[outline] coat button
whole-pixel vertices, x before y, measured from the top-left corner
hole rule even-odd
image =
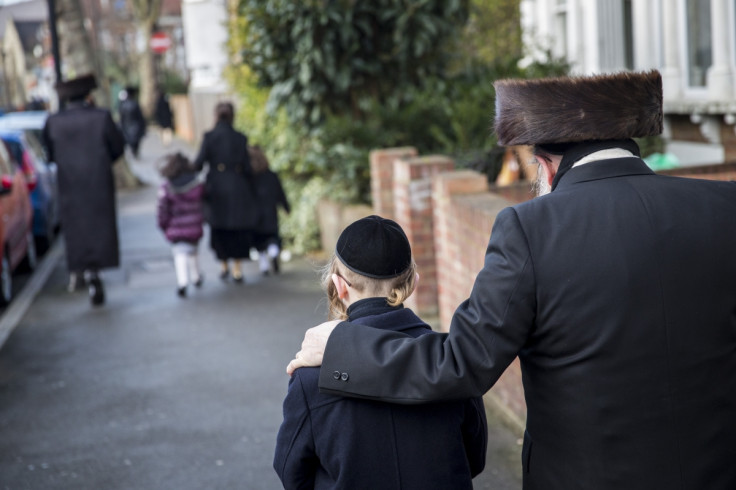
[[[349,377],[348,373],[342,373],[340,377],[342,381],[347,381]]]
[[[333,379],[338,380],[340,379],[341,373],[338,371],[334,371],[333,374]]]
[[[225,165],[222,163],[221,163],[217,165],[217,168],[219,172],[224,172],[225,168]]]

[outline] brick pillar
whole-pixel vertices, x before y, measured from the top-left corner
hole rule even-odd
[[[479,251],[475,249],[477,244],[470,235],[470,228],[476,224],[463,219],[452,206],[453,195],[480,194],[488,194],[487,178],[482,174],[469,170],[454,172],[441,174],[434,177],[432,194],[434,218],[434,233],[437,273],[439,317],[439,329],[445,331],[449,328],[450,320],[457,306],[467,297],[472,281],[468,281],[468,271],[466,265],[468,255],[480,255],[484,248],[481,242]],[[486,226],[480,226],[481,230],[485,231]]]
[[[438,155],[394,160],[394,219],[402,226],[411,244],[413,255],[418,267],[420,278],[417,289],[405,304],[421,316],[434,318],[438,314],[436,266],[435,259],[432,201],[432,179],[434,175],[454,170],[454,162],[447,157]]]
[[[401,147],[395,148],[380,149],[371,151],[369,158],[370,162],[371,192],[373,204],[373,210],[376,214],[389,219],[394,219],[394,161],[398,159],[405,159],[412,158],[417,156],[417,150],[413,147]]]

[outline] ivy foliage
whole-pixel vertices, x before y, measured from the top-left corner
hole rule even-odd
[[[468,0],[306,0],[298,2],[291,0],[239,0],[238,11],[244,30],[239,53],[241,60],[250,67],[261,85],[270,88],[269,110],[284,106],[292,120],[312,128],[322,124],[327,116],[348,114],[360,120],[374,101],[396,107],[404,100],[404,87],[422,86],[428,79],[443,76],[453,46],[453,42],[468,17]]]

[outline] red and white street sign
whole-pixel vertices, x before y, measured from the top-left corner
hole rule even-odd
[[[171,41],[167,33],[162,31],[158,31],[153,33],[150,42],[150,46],[153,52],[157,54],[162,54],[166,52],[171,46]]]

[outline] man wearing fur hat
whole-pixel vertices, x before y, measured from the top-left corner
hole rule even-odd
[[[403,403],[414,403],[470,397],[485,394],[515,357],[519,356],[528,411],[522,453],[525,490],[632,489],[726,490],[736,488],[736,277],[736,184],[656,175],[642,161],[633,138],[662,132],[661,76],[655,71],[587,77],[497,81],[496,131],[501,145],[533,144],[546,196],[502,210],[495,221],[484,261],[469,298],[456,309],[448,335],[408,339],[397,334],[332,322],[310,329],[300,351],[286,370],[321,363],[320,387],[323,392]]]
[[[65,241],[67,263],[70,274],[70,290],[74,290],[83,273],[89,285],[90,298],[93,305],[102,305],[105,300],[104,289],[97,271],[101,269],[119,266],[119,250],[116,215],[115,190],[112,165],[124,152],[124,140],[122,134],[115,124],[108,110],[97,108],[88,100],[88,96],[97,86],[95,76],[87,75],[58,83],[56,88],[60,99],[66,101],[65,109],[49,117],[43,131],[43,138],[51,160],[57,163],[60,200],[61,224]]]

